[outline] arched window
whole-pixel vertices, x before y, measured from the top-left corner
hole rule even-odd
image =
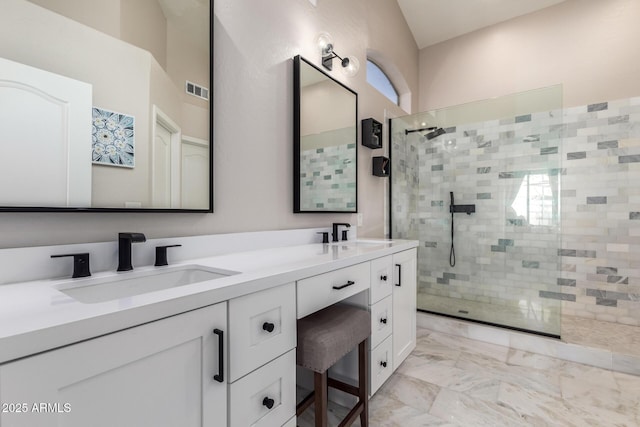
[[[369,59],[367,59],[367,82],[374,87],[395,104],[399,106],[399,96],[391,81],[385,72],[377,65]]]

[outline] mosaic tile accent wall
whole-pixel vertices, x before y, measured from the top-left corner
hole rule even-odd
[[[416,133],[405,135],[403,129],[393,129],[393,236],[420,239],[419,262],[419,292],[519,307],[563,305],[561,313],[640,326],[640,185],[640,98],[631,98],[448,128],[446,134],[430,141]],[[449,211],[449,191],[454,191],[456,204],[476,204],[476,214],[455,213],[456,267],[449,267],[451,215]]]
[[[303,136],[301,141],[302,147],[317,147],[301,150],[301,159],[300,182],[302,190],[300,203],[302,210],[324,210],[329,211],[356,208],[356,143],[341,143],[346,137],[348,142],[353,140],[354,132],[353,127],[320,134]]]

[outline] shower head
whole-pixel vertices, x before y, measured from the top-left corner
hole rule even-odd
[[[428,127],[416,129],[408,130],[410,129],[405,129],[405,135],[408,135],[409,133],[427,131],[432,131],[436,129],[436,127],[434,126],[432,127]]]
[[[425,136],[427,140],[430,140],[439,136],[446,133],[446,131],[442,128],[436,128],[436,129],[426,134]]]

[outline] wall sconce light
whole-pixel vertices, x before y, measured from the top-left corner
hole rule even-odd
[[[359,67],[359,62],[357,58],[353,56],[343,57],[339,56],[334,50],[332,37],[328,33],[324,32],[318,35],[317,39],[317,43],[321,51],[322,57],[322,64],[327,70],[332,70],[333,59],[336,58],[340,59],[343,71],[346,75],[351,77],[357,74]]]

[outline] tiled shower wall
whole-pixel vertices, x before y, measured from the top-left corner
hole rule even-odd
[[[518,307],[554,307],[561,301],[563,314],[635,325],[640,325],[640,159],[640,98],[627,99],[447,128],[446,134],[430,141],[416,133],[406,135],[403,129],[393,129],[392,175],[393,237],[419,238],[419,292]],[[454,214],[456,266],[449,266],[451,238],[450,191],[454,192],[456,204],[476,204],[476,213],[469,215],[458,213]],[[529,203],[514,210],[513,201],[524,194]]]
[[[356,145],[353,141],[355,133],[354,128],[346,128],[302,137],[302,147],[314,147],[301,150],[301,157],[300,184],[303,189],[300,202],[302,210],[336,211],[356,208]],[[328,193],[332,197],[327,197]]]

